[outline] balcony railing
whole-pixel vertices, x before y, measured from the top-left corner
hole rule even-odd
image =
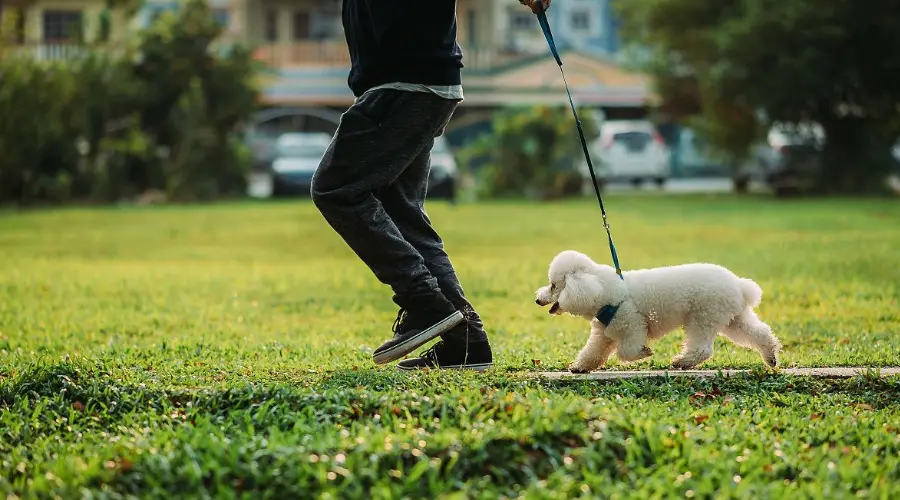
[[[343,40],[331,40],[327,41],[305,41],[262,45],[255,52],[256,59],[274,68],[309,67],[348,67],[350,63],[349,53],[346,44]],[[465,70],[488,70],[530,57],[532,54],[503,52],[493,49],[471,49],[463,48]]]
[[[16,56],[23,57],[29,57],[43,61],[60,61],[77,59],[84,56],[91,48],[75,43],[56,43],[50,42],[46,43],[38,42],[36,43],[12,44],[4,44],[0,45],[0,57]]]
[[[331,66],[346,67],[350,65],[349,52],[344,41],[300,41],[291,43],[280,43],[263,45],[255,51],[255,59],[277,68],[310,66],[315,67],[327,67]]]

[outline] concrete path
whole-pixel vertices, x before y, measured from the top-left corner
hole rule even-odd
[[[631,193],[640,192],[644,193],[683,194],[699,194],[732,193],[734,189],[732,179],[725,177],[712,177],[708,178],[687,178],[669,179],[661,190],[652,183],[645,183],[639,188],[634,188],[629,182],[615,182],[607,185],[607,190],[611,193]],[[766,191],[766,186],[754,181],[750,187],[751,191],[757,192]]]
[[[629,371],[601,370],[586,374],[573,374],[569,372],[540,372],[539,376],[555,380],[616,380],[614,379],[675,377],[698,378],[724,376],[731,376],[750,372],[750,370],[641,370]],[[821,378],[849,378],[866,372],[870,368],[864,367],[837,367],[835,368],[793,368],[779,369],[778,374],[798,376],[811,376]],[[881,378],[900,375],[900,367],[885,367],[883,368],[871,368],[873,372],[878,371]]]

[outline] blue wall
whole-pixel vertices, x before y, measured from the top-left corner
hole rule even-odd
[[[548,9],[548,15],[551,26],[559,26],[554,32],[554,39],[560,47],[574,48],[593,53],[609,55],[614,55],[619,51],[621,43],[620,30],[620,23],[609,0],[595,0],[590,3],[590,10],[593,22],[602,24],[601,35],[586,39],[581,47],[576,47],[574,43],[570,41],[568,36],[569,20],[565,17],[570,12],[564,8]]]

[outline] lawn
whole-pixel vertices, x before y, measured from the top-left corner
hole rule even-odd
[[[564,368],[586,340],[587,324],[576,318],[551,316],[534,304],[533,291],[544,284],[548,261],[561,249],[576,248],[605,263],[610,261],[597,206],[586,200],[554,204],[500,203],[450,206],[435,202],[429,209],[469,294],[487,324],[495,353],[495,368],[484,373],[405,373],[371,364],[371,351],[389,336],[396,310],[386,289],[358,262],[308,202],[240,203],[190,207],[75,209],[0,214],[0,498],[158,496],[277,498],[569,498],[577,496],[611,498],[900,498],[900,380],[863,376],[848,380],[816,380],[765,373],[758,355],[719,339],[707,368],[755,368],[746,376],[709,380],[546,381],[534,372]],[[784,366],[900,366],[900,203],[887,201],[775,202],[756,198],[617,196],[607,200],[614,237],[625,269],[698,261],[716,262],[758,282],[766,290],[759,313],[785,343]],[[682,340],[677,333],[654,345],[655,356],[630,366],[611,360],[620,369],[665,368]]]

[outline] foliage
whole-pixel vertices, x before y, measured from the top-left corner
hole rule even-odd
[[[37,197],[63,199],[69,195],[79,164],[75,138],[79,136],[82,101],[78,100],[81,88],[63,64],[36,64],[29,60],[15,61],[0,58],[0,109],[4,109],[0,116],[0,199]]]
[[[149,190],[164,191],[171,200],[209,199],[242,191],[249,161],[239,138],[239,126],[256,108],[257,91],[252,81],[256,71],[249,51],[241,46],[220,47],[216,41],[221,29],[203,0],[190,0],[117,46],[99,45],[87,47],[84,56],[64,61],[39,61],[26,56],[1,57],[0,108],[5,110],[0,121],[0,200],[23,203],[87,198],[97,201],[127,200]]]
[[[605,236],[592,200],[554,205],[511,203],[448,206],[429,202],[429,216],[444,238],[467,292],[489,327],[497,367],[483,374],[435,372],[411,375],[371,365],[371,350],[387,337],[396,312],[389,293],[334,233],[310,203],[257,204],[0,213],[0,494],[24,498],[159,497],[178,492],[178,497],[347,498],[545,498],[552,491],[563,498],[685,498],[791,498],[896,498],[900,493],[900,379],[815,380],[760,373],[726,379],[599,382],[550,382],[533,378],[533,370],[562,370],[587,339],[588,326],[582,318],[552,317],[530,300],[531,292],[546,281],[546,264],[562,248],[581,249],[608,264]],[[759,313],[784,340],[786,366],[900,365],[899,267],[892,266],[900,240],[900,205],[882,201],[796,202],[788,213],[780,204],[748,198],[615,196],[609,205],[611,221],[626,270],[698,260],[721,263],[760,282],[766,292]],[[719,339],[707,368],[759,368],[759,355]],[[684,337],[678,333],[654,343],[655,356],[622,369],[664,368]]]
[[[663,108],[675,119],[700,112],[704,131],[712,143],[735,159],[745,156],[755,140],[774,123],[819,122],[828,136],[823,154],[824,165],[815,184],[816,192],[866,192],[878,189],[890,167],[890,146],[900,132],[900,44],[895,43],[900,29],[900,11],[893,0],[878,0],[862,3],[845,0],[759,0],[708,2],[701,0],[637,0],[616,2],[622,17],[625,37],[650,49],[646,67],[657,77],[658,87],[667,103]]]
[[[478,173],[483,196],[488,197],[524,196],[542,198],[556,198],[581,193],[583,178],[582,168],[583,154],[571,112],[565,107],[535,106],[510,108],[497,112],[493,118],[492,132],[483,135],[460,153],[464,165],[476,160],[486,163]],[[597,127],[590,110],[581,109],[579,113],[587,141],[591,141],[597,137]]]

